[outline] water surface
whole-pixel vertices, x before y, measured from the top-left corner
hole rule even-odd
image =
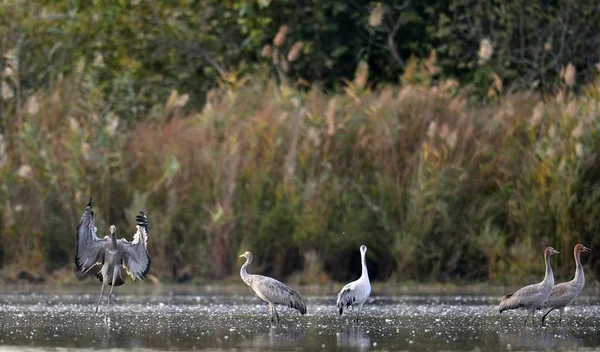
[[[337,318],[334,295],[308,296],[308,314],[302,317],[297,311],[284,307],[278,309],[281,319],[280,325],[271,325],[267,306],[248,291],[243,294],[202,292],[197,294],[193,289],[180,292],[164,289],[154,292],[135,291],[124,286],[115,290],[109,321],[103,319],[104,305],[96,315],[93,310],[99,293],[90,289],[80,289],[38,293],[4,291],[0,296],[0,349],[37,349],[152,349],[169,350],[288,351],[347,350],[358,351],[421,350],[425,351],[444,350],[600,350],[600,301],[594,297],[582,297],[564,314],[562,326],[558,326],[558,313],[551,315],[545,327],[539,327],[539,313],[536,325],[523,327],[525,312],[496,313],[498,297],[477,295],[443,295],[431,296],[411,295],[389,296],[374,295],[364,308],[361,323],[353,324],[348,316]]]

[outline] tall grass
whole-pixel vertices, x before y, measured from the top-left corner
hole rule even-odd
[[[467,99],[452,82],[407,84],[370,89],[360,82],[348,82],[344,92],[329,94],[317,87],[301,90],[256,76],[244,84],[226,86],[210,92],[202,112],[183,111],[187,98],[175,92],[142,123],[124,123],[105,104],[107,98],[76,74],[72,78],[60,80],[7,113],[10,126],[3,137],[0,201],[3,275],[10,278],[22,269],[39,277],[72,266],[76,224],[89,197],[93,196],[99,234],[106,234],[109,223],[115,223],[121,236],[132,237],[134,213],[143,208],[149,212],[152,274],[171,280],[224,278],[238,272],[238,254],[244,250],[254,251],[258,270],[281,277],[297,272],[300,281],[348,280],[358,273],[358,245],[367,244],[372,277],[383,280],[520,282],[543,271],[542,249],[550,244],[563,253],[556,262],[558,276],[568,277],[573,269],[571,249],[579,241],[593,248],[600,244],[595,234],[600,226],[600,181],[599,174],[600,84],[590,85],[578,98],[563,94],[544,100],[526,93],[498,97],[492,105],[468,107]],[[313,263],[319,263],[322,274],[301,275]],[[599,261],[592,258],[588,263],[597,274]]]

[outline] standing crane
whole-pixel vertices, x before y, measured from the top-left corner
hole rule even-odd
[[[145,213],[140,211],[140,215],[136,215],[137,229],[132,242],[116,238],[116,225],[109,226],[111,237],[106,236],[101,239],[96,236],[97,229],[94,224],[94,214],[92,210],[92,202],[90,198],[77,228],[76,237],[77,241],[76,248],[76,270],[86,272],[96,265],[101,264],[103,268],[95,275],[102,283],[101,292],[96,308],[96,314],[102,298],[105,285],[111,286],[106,307],[105,318],[108,319],[109,306],[114,287],[125,283],[121,274],[121,265],[125,268],[134,281],[137,277],[142,280],[149,271],[151,260],[147,249],[148,227],[148,219]]]
[[[303,315],[307,313],[306,303],[303,297],[296,291],[291,289],[286,285],[275,279],[260,275],[248,274],[247,267],[252,263],[253,257],[251,252],[247,251],[238,257],[243,257],[247,260],[242,266],[240,270],[240,275],[243,281],[254,290],[258,297],[269,304],[271,316],[271,322],[279,322],[279,316],[276,310],[276,305],[284,305],[297,310]]]
[[[555,285],[552,289],[548,300],[546,303],[545,308],[551,308],[542,318],[542,325],[544,325],[545,318],[555,309],[559,309],[560,315],[559,320],[559,324],[561,324],[565,307],[573,302],[580,294],[584,288],[585,280],[583,268],[581,262],[580,254],[583,252],[591,252],[591,249],[588,248],[581,244],[577,244],[574,248],[574,255],[576,266],[575,276],[573,280]]]
[[[535,311],[542,308],[548,299],[553,286],[554,286],[554,278],[550,260],[551,256],[560,253],[551,247],[547,247],[544,252],[545,266],[546,267],[545,276],[542,282],[524,287],[516,291],[515,293],[506,295],[502,297],[499,307],[499,312],[501,313],[506,310],[517,309],[524,309],[528,311],[524,324],[525,325],[530,314],[532,315],[532,325],[535,320]]]
[[[369,297],[371,289],[366,263],[366,254],[367,248],[365,245],[361,245],[360,249],[361,255],[362,273],[359,279],[344,286],[338,295],[336,304],[339,310],[339,315],[341,316],[345,308],[352,307],[353,312],[356,305],[358,308],[354,322],[358,323],[361,310],[362,310],[363,305]]]

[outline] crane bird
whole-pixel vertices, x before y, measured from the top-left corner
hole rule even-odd
[[[551,290],[549,298],[546,303],[545,308],[551,308],[542,318],[542,325],[544,325],[545,318],[555,309],[559,309],[560,315],[559,320],[559,324],[561,324],[565,307],[573,302],[580,294],[583,289],[585,282],[584,273],[580,257],[581,252],[591,252],[591,249],[588,248],[581,244],[577,244],[574,248],[574,255],[576,266],[575,276],[573,280],[555,285]]]
[[[253,257],[251,252],[247,251],[238,257],[243,257],[247,260],[242,266],[240,270],[240,275],[243,281],[254,290],[258,297],[269,304],[271,316],[271,322],[279,322],[279,316],[276,310],[276,304],[284,305],[297,310],[303,315],[307,313],[306,303],[303,297],[296,291],[291,289],[286,285],[275,279],[260,275],[248,274],[247,267],[252,263]]]
[[[77,228],[76,237],[77,241],[76,252],[76,269],[82,272],[87,272],[97,264],[102,264],[102,269],[95,275],[102,283],[101,293],[95,311],[98,312],[98,307],[101,302],[105,285],[111,286],[106,307],[105,319],[108,318],[109,305],[114,287],[124,284],[120,266],[124,267],[133,280],[137,278],[143,280],[149,271],[151,260],[147,249],[148,227],[148,219],[145,213],[140,211],[140,215],[136,215],[137,229],[132,242],[116,238],[116,225],[109,226],[111,237],[106,236],[101,239],[96,236],[97,229],[94,224],[94,214],[92,210],[92,202],[90,198]]]
[[[528,311],[524,324],[525,325],[530,314],[532,315],[532,325],[535,320],[535,311],[542,308],[548,299],[553,286],[554,286],[554,278],[550,260],[551,256],[560,253],[551,247],[547,247],[544,252],[545,266],[545,276],[542,282],[523,287],[512,294],[509,294],[502,297],[499,307],[499,312],[501,313],[506,310],[517,309],[524,309]]]
[[[361,255],[362,273],[359,279],[344,286],[337,297],[337,306],[339,310],[339,315],[341,316],[345,308],[352,307],[353,312],[356,305],[358,308],[354,322],[358,323],[360,313],[364,304],[369,297],[371,291],[371,287],[366,264],[366,254],[367,248],[365,245],[361,245],[360,249]]]

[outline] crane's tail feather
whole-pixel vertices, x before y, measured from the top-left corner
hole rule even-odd
[[[118,275],[115,281],[115,287],[120,286],[124,284],[124,282],[123,278],[119,275]],[[103,283],[104,282],[102,273],[100,272],[99,272],[94,275],[99,279],[99,281]],[[110,281],[109,280],[108,285],[112,285],[112,282]]]
[[[348,290],[343,291],[338,294],[337,305],[337,306],[339,310],[339,315],[341,316],[343,312],[344,309],[350,307],[354,303],[356,299],[354,295],[350,294],[350,289],[346,289]]]
[[[289,307],[298,310],[302,315],[306,314],[307,310],[306,302],[305,301],[303,297],[297,291],[293,290],[291,290],[291,296],[289,302]]]
[[[522,304],[518,298],[513,296],[513,294],[509,294],[502,297],[501,300],[499,307],[498,306],[499,313],[501,313],[506,310],[508,310],[517,309],[522,307]]]

